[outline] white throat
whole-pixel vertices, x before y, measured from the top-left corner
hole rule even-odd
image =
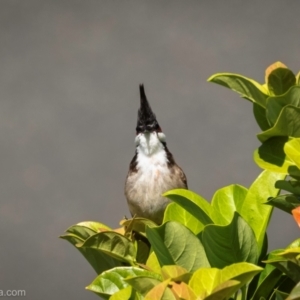
[[[165,152],[164,149],[162,142],[165,142],[165,135],[161,132],[150,132],[148,133],[141,133],[137,135],[135,139],[135,143],[137,148],[138,154],[144,155],[149,157],[154,155],[160,152]]]
[[[151,133],[141,133],[137,135],[135,140],[137,149],[137,166],[140,171],[146,175],[144,176],[149,176],[148,180],[156,173],[157,169],[167,169],[167,165],[168,161],[166,153],[164,146],[161,142],[165,142],[165,135],[162,133],[153,132]]]

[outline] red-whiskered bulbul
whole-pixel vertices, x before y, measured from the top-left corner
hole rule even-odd
[[[135,154],[130,164],[125,186],[125,193],[130,211],[132,216],[143,217],[151,220],[158,224],[162,223],[164,213],[166,206],[171,201],[161,195],[167,191],[176,188],[187,188],[187,182],[185,174],[180,167],[176,164],[172,154],[167,148],[165,135],[162,131],[150,106],[146,97],[143,85],[140,85],[140,108],[138,111],[138,117],[137,121],[135,142],[136,148]]]

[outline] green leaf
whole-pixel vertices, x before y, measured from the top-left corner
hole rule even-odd
[[[109,300],[129,300],[133,298],[131,298],[132,296],[132,287],[130,286],[127,287],[118,291],[111,296],[110,295]]]
[[[280,209],[288,213],[292,214],[291,211],[295,208],[299,206],[300,206],[300,202],[298,198],[292,194],[285,194],[272,198],[274,197],[270,197],[266,203],[267,204]]]
[[[229,266],[221,270],[216,268],[201,268],[194,272],[190,281],[189,285],[198,297],[202,298],[207,297],[210,295],[212,296],[204,299],[224,299],[231,295],[238,290],[244,285],[248,283],[255,275],[262,271],[262,268],[256,266],[251,264],[245,263],[238,263]],[[230,287],[235,287],[232,289],[227,289]],[[223,293],[221,292],[223,289]],[[223,294],[223,298],[221,297]]]
[[[137,249],[136,260],[138,263],[145,264],[148,258],[150,251],[150,245],[145,242],[146,241],[140,240],[136,240],[135,243]]]
[[[244,200],[247,194],[247,189],[239,185],[231,185],[217,190],[213,197],[211,204],[212,208],[211,213],[211,218],[215,224],[220,225],[228,225],[232,221],[233,217],[235,211],[239,211]]]
[[[123,262],[131,264],[135,264],[136,252],[134,245],[130,240],[123,236],[115,232],[108,231],[106,232],[101,232],[94,235],[87,239],[83,244],[78,247],[83,248],[88,248],[97,249],[110,256],[114,258]]]
[[[175,265],[170,265],[166,266],[163,266],[161,269],[161,273],[165,281],[167,279],[172,279],[172,281],[183,281],[187,283],[192,275],[191,273],[190,273],[185,269],[179,266]]]
[[[257,263],[259,255],[257,245],[253,231],[246,221],[235,212],[232,222],[228,226],[209,225],[204,228],[202,235],[202,240],[208,260],[211,266],[221,268],[237,262],[244,262]]]
[[[269,97],[267,101],[266,114],[267,119],[268,119],[271,126],[273,126],[278,118],[282,109],[287,105],[291,105],[295,107],[300,107],[300,87],[298,86],[294,86],[286,93],[280,96],[277,96]]]
[[[199,232],[203,230],[204,226],[202,222],[196,218],[186,210],[182,207],[176,203],[170,203],[165,210],[163,222],[164,223],[168,221],[175,221],[180,223],[191,230],[196,236]]]
[[[81,222],[68,228],[66,231],[69,235],[70,234],[74,235],[81,240],[84,241],[91,236],[102,230],[111,230],[109,227],[102,223],[90,221],[85,221],[87,222]]]
[[[195,292],[196,296],[203,297],[212,293],[212,292],[218,285],[222,283],[221,276],[221,270],[220,270],[216,268],[201,268],[194,272],[189,283],[189,285],[192,289]]]
[[[111,228],[103,223],[92,221],[85,221],[77,224],[77,226],[80,226],[88,228],[94,231],[95,233],[106,230],[112,230]]]
[[[219,84],[232,90],[240,94],[244,98],[256,103],[264,108],[266,105],[266,100],[268,96],[268,91],[261,85],[255,81],[249,78],[242,76],[238,74],[226,73],[219,73],[215,74],[208,79],[209,82],[213,82]]]
[[[209,203],[203,198],[195,193],[189,190],[183,189],[174,189],[163,194],[163,196],[168,198],[179,205],[186,210],[202,223],[204,225],[211,224],[213,223],[210,217],[209,218],[211,208]]]
[[[290,278],[296,283],[298,283],[300,280],[300,266],[297,264],[291,261],[278,258],[279,259],[268,260],[267,263],[271,264],[281,271],[281,272],[285,274]]]
[[[179,299],[198,300],[193,290],[184,282],[177,282],[172,281],[171,286],[172,284],[172,291],[174,295],[175,293],[176,299]]]
[[[286,181],[284,180],[280,180],[275,183],[275,187],[279,189],[284,190],[296,195],[300,195],[300,182],[295,180]]]
[[[139,217],[135,217],[131,219],[122,220],[120,224],[124,227],[126,228],[126,233],[134,231],[137,232],[142,235],[145,236],[145,234],[146,226],[153,227],[157,226],[157,224],[152,221],[151,220]]]
[[[255,235],[258,246],[259,252],[260,253],[262,249],[266,230],[267,228],[272,211],[272,207],[268,206],[264,204],[266,200],[269,196],[276,197],[279,191],[274,186],[276,181],[284,178],[286,176],[284,174],[274,173],[266,170],[261,173],[253,183],[249,189],[240,211],[241,216],[243,217],[253,230]]]
[[[296,84],[299,85],[300,85],[300,72],[298,72],[296,76]]]
[[[298,138],[293,138],[295,139],[291,139],[285,144],[284,149],[285,152],[288,157],[295,163],[298,168],[300,168],[300,139]]]
[[[81,254],[83,255],[93,268],[98,275],[104,271],[105,271],[114,267],[120,266],[123,264],[119,260],[115,259],[108,255],[96,249],[86,248],[79,248],[75,246],[83,242],[83,240],[72,234],[68,234],[66,235],[61,237],[69,242],[78,249]]]
[[[266,117],[266,109],[263,107],[255,103],[253,103],[253,113],[257,123],[261,129],[262,130],[264,131],[270,128],[269,122],[268,121]]]
[[[275,300],[285,300],[287,298],[288,294],[280,291],[279,290],[275,290]]]
[[[289,167],[294,165],[293,161],[287,157],[284,151],[284,144],[288,141],[288,137],[273,137],[262,143],[262,144],[254,153],[254,160],[258,166],[264,169],[275,172],[287,174]]]
[[[268,81],[267,82],[269,91],[271,95],[280,95],[286,93],[290,88],[296,84],[296,78],[293,72],[287,68],[283,67],[278,67],[271,72],[268,77]]]
[[[300,247],[300,238],[299,238],[295,240],[290,244],[289,243],[288,247],[285,249],[296,248]]]
[[[158,284],[149,291],[145,296],[144,300],[176,300],[176,297],[168,287],[170,280],[166,280]]]
[[[298,167],[294,165],[295,166],[291,166],[288,168],[288,172],[289,176],[295,179],[300,181],[300,169],[296,168]]]
[[[293,289],[288,297],[288,298],[285,299],[287,300],[300,300],[300,281]]]
[[[155,253],[154,252],[150,252],[152,253],[150,254],[146,263],[146,266],[152,271],[160,274],[161,272],[161,268],[159,262]]]
[[[282,272],[273,266],[269,264],[266,264],[266,265],[259,277],[256,290],[251,298],[253,300],[259,300],[262,298],[269,299],[269,297],[278,283],[281,277],[282,273]],[[268,259],[272,259],[274,256],[282,250],[275,250],[268,255]]]
[[[230,280],[222,283],[213,290],[211,294],[204,298],[206,300],[222,300],[226,299],[235,293],[238,289],[240,285],[240,282],[235,280]]]
[[[129,286],[129,282],[125,279],[133,277],[138,278],[147,276],[147,277],[155,279],[156,283],[161,281],[162,277],[158,274],[154,273],[135,267],[119,267],[112,269],[105,272],[96,277],[90,285],[85,288],[97,294],[106,299],[110,296],[119,291]]]
[[[233,280],[231,279],[237,280],[241,282],[241,285],[243,285],[250,281],[254,276],[258,274],[263,270],[262,268],[250,263],[242,262],[244,263],[237,263],[230,265],[226,267],[221,271],[221,275],[222,281]]]
[[[287,105],[282,109],[278,118],[274,126],[271,128],[257,135],[258,139],[262,142],[263,142],[274,136],[281,136],[300,137],[300,108],[295,107],[290,105]]]
[[[198,238],[187,228],[181,224],[176,222],[171,221],[155,228],[151,228],[147,227],[146,233],[161,266],[168,265],[178,265],[184,268],[188,271],[193,271],[201,267],[207,267],[209,265],[203,246]]]
[[[287,259],[292,261],[300,266],[300,261],[298,264],[298,258],[300,254],[300,247],[296,247],[292,248],[288,248],[277,254]]]
[[[146,276],[139,275],[139,276],[127,278],[127,279],[124,280],[129,284],[138,292],[143,295],[145,295],[153,288],[162,282],[162,280],[152,276],[153,275],[149,276],[145,275]],[[156,273],[151,273],[154,274]]]

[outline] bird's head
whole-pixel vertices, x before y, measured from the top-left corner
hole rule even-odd
[[[156,148],[155,143],[157,146],[161,143],[165,144],[165,137],[164,133],[163,133],[154,113],[153,112],[145,94],[144,86],[142,84],[139,86],[140,94],[140,107],[138,111],[138,116],[136,130],[136,146],[140,145],[144,140],[147,141],[148,146],[149,154],[153,152],[154,148]]]

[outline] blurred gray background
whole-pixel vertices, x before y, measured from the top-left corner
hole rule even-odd
[[[187,175],[190,189],[210,200],[215,190],[232,183],[238,183],[248,187],[261,171],[252,160],[253,151],[260,145],[255,135],[260,131],[252,115],[252,105],[233,92],[206,81],[208,77],[217,72],[236,72],[263,82],[265,68],[279,59],[296,73],[300,69],[299,56],[300,42],[299,1],[153,1],[48,0],[1,0],[0,5],[0,131],[1,166],[0,235],[1,239],[0,258],[0,289],[26,289],[27,299],[97,299],[96,295],[84,289],[95,277],[95,273],[78,251],[65,241],[58,238],[70,225],[87,220],[100,221],[117,228],[119,220],[125,215],[129,215],[123,192],[123,187],[129,163],[133,155],[136,118],[139,103],[138,84],[144,83],[149,100],[166,135],[169,148]],[[286,246],[299,235],[299,229],[291,216],[276,211],[269,230],[270,249]]]

